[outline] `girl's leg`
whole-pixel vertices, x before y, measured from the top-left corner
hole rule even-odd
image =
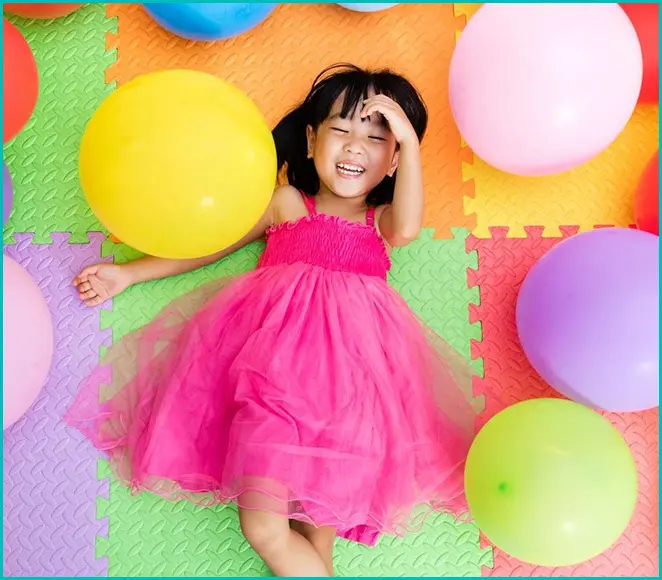
[[[333,576],[333,551],[335,543],[336,531],[333,527],[322,527],[318,528],[310,524],[303,523],[292,519],[291,527],[298,532],[312,544],[322,558],[330,576]]]
[[[319,577],[330,576],[325,563],[318,552],[309,541],[296,531],[290,528],[287,517],[269,512],[239,508],[239,513],[242,532],[251,546],[264,561],[275,576],[302,576]]]

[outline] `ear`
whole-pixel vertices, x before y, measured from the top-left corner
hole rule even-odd
[[[399,151],[396,151],[394,154],[391,164],[391,165],[387,173],[388,177],[392,177],[398,167],[399,157]]]
[[[315,132],[312,126],[309,124],[306,128],[307,144],[307,156],[309,159],[313,157],[315,145]]]

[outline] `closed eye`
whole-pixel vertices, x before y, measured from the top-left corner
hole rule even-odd
[[[349,131],[343,129],[338,127],[331,127],[331,130],[344,134],[347,134]]]
[[[376,141],[382,142],[386,142],[387,141],[385,138],[378,136],[369,136],[369,139]]]

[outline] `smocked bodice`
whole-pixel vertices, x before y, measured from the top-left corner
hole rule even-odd
[[[267,230],[267,244],[258,267],[264,267],[301,262],[326,269],[379,277],[385,279],[390,268],[390,261],[383,243],[374,226],[356,222],[351,222],[346,219],[319,213],[312,213],[293,222],[287,222],[271,227]]]

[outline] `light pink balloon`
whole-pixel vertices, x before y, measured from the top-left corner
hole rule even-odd
[[[52,320],[45,300],[38,286],[28,273],[17,263],[7,256],[3,256],[4,291],[3,304],[3,430],[13,424],[25,413],[34,402],[42,388],[48,375],[52,358],[54,344]]]
[[[642,53],[636,33],[628,17],[618,4],[484,4],[471,19],[462,33],[453,55],[450,70],[450,102],[460,133],[477,156],[498,169],[515,174],[531,176],[554,174],[579,166],[604,150],[621,132],[633,113],[642,83]]]

